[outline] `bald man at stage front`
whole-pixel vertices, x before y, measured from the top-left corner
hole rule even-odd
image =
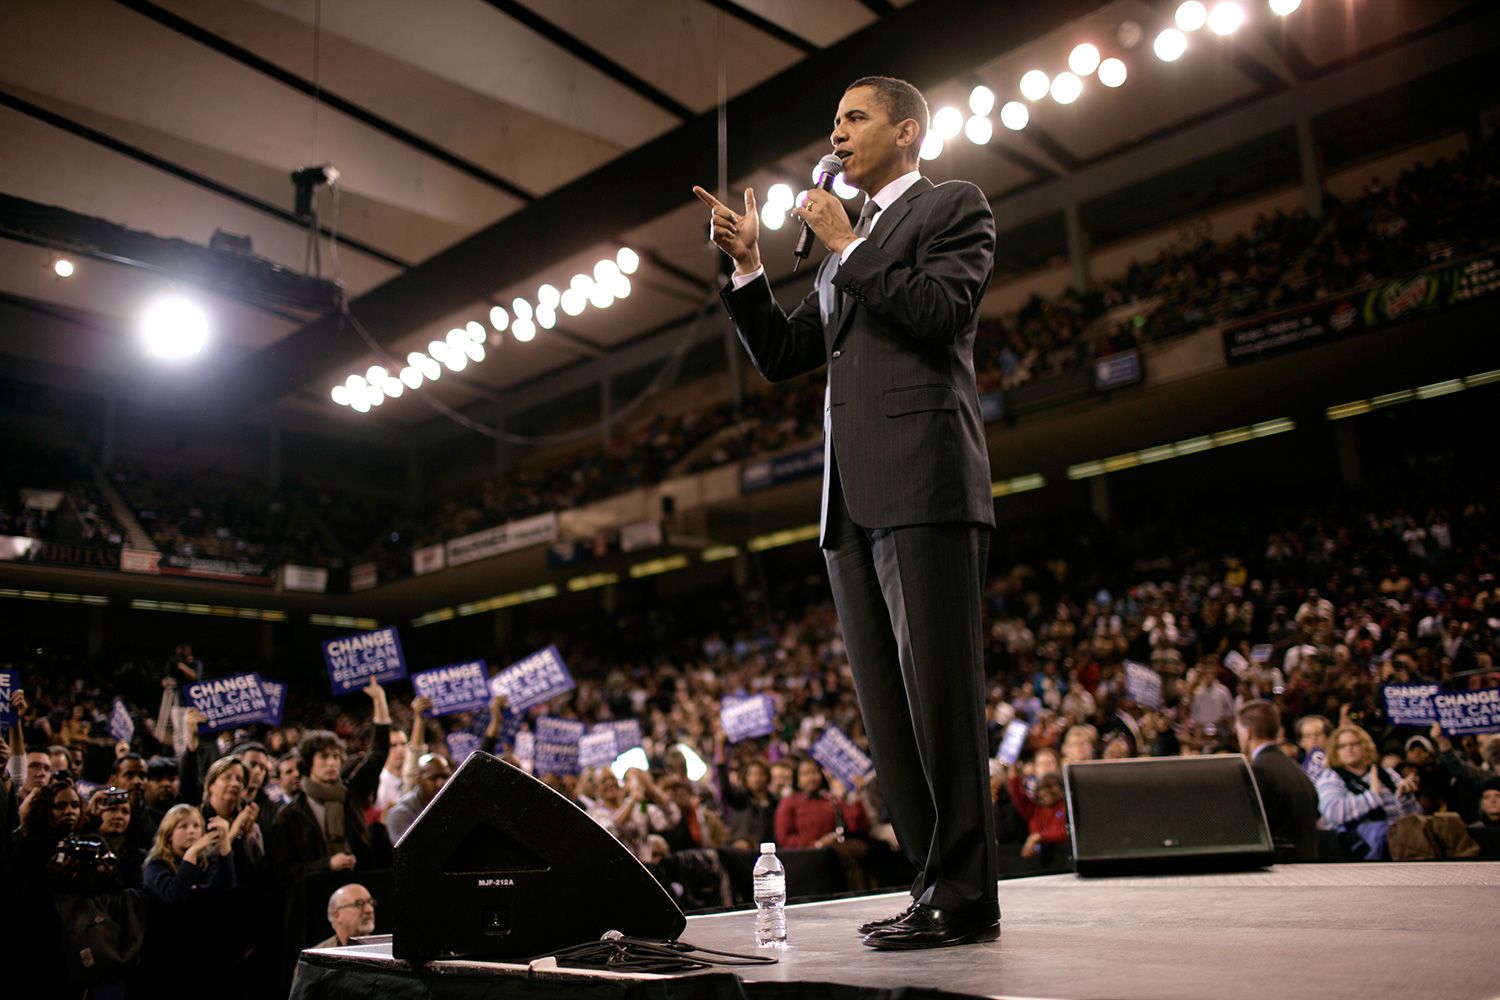
[[[860,926],[864,944],[881,949],[933,948],[995,940],[999,934],[994,827],[988,787],[980,601],[994,516],[988,458],[975,382],[973,352],[981,300],[991,274],[996,230],[986,197],[968,181],[933,184],[920,175],[918,153],[929,122],[926,101],[913,85],[890,77],[864,77],[847,87],[838,105],[830,138],[847,182],[868,196],[856,230],[835,195],[815,189],[794,212],[830,252],[821,264],[813,290],[789,315],[779,308],[761,266],[755,192],[746,189],[743,211],[732,211],[699,186],[692,190],[711,210],[711,238],[736,264],[721,297],[757,370],[776,382],[828,366],[825,402],[825,469],[820,536],[880,784],[904,852],[918,870],[910,905],[899,915]]]

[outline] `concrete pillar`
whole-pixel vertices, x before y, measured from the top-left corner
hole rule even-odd
[[[1320,155],[1316,144],[1310,119],[1306,115],[1296,118],[1295,127],[1304,197],[1305,208],[1314,219],[1323,218],[1323,175]]]
[[[1075,290],[1082,291],[1088,287],[1090,280],[1088,235],[1082,224],[1078,205],[1076,201],[1070,200],[1064,205],[1064,216],[1067,246],[1072,276],[1072,285]]]

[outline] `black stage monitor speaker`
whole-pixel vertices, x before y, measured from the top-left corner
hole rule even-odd
[[[395,889],[392,949],[397,959],[420,960],[460,956],[515,958],[543,955],[568,946],[594,941],[612,928],[630,936],[675,940],[685,928],[685,918],[673,899],[629,851],[574,804],[528,774],[484,752],[475,752],[462,764],[395,846]]]
[[[1258,791],[1246,758],[1238,754],[1166,758],[1127,759],[1070,764],[1063,771],[1076,871],[1085,876],[1239,870],[1267,867],[1274,862],[1273,846]]]

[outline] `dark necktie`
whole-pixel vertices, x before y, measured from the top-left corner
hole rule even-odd
[[[873,226],[874,218],[881,210],[879,205],[872,199],[867,199],[861,211],[854,230],[856,238],[868,238]],[[845,297],[843,291],[835,289],[837,309],[835,316],[836,325],[841,318],[845,305]],[[836,261],[829,273],[829,281],[836,274],[841,261]]]

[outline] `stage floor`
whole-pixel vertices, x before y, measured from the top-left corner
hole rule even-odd
[[[863,946],[855,929],[860,922],[902,908],[906,895],[871,896],[791,906],[788,911],[789,946],[776,966],[735,969],[746,996],[878,995],[882,992],[1065,1000],[1231,1000],[1315,996],[1323,1000],[1406,997],[1490,1000],[1500,996],[1500,961],[1495,938],[1500,906],[1500,863],[1286,865],[1262,872],[1217,875],[1084,879],[1068,874],[1001,882],[1002,934],[996,943],[922,952],[879,952]],[[736,912],[690,917],[682,941],[708,948],[753,952],[753,913]],[[334,953],[359,965],[395,972],[387,947],[305,953],[304,964],[323,965]],[[305,997],[337,995],[308,989]],[[525,972],[496,968],[499,977]],[[479,970],[477,964],[463,963],[465,974]]]

